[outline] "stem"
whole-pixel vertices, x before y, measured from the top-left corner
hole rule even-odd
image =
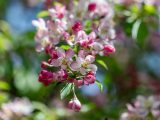
[[[74,97],[74,98],[78,98],[77,97],[75,93],[75,89],[74,84],[72,88],[72,89]]]

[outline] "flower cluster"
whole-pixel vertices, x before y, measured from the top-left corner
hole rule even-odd
[[[138,96],[136,100],[135,100],[133,104],[127,104],[128,112],[125,112],[121,114],[121,120],[128,120],[139,119],[137,120],[141,119],[140,120],[152,119],[159,120],[160,118],[160,98],[157,96],[151,96],[147,98],[147,97],[142,96]]]
[[[35,27],[37,28],[37,32],[35,38],[37,45],[37,51],[40,52],[44,50],[46,54],[50,56],[50,59],[47,61],[43,61],[41,65],[42,70],[39,75],[39,82],[40,82],[47,86],[55,82],[66,83],[67,86],[72,85],[71,88],[74,91],[75,86],[79,88],[84,85],[89,85],[95,83],[96,79],[96,75],[97,67],[94,63],[96,58],[96,55],[107,56],[115,52],[115,47],[114,49],[113,41],[115,38],[114,22],[112,21],[113,15],[112,6],[104,0],[90,2],[86,0],[81,0],[78,2],[70,3],[69,5],[65,6],[59,3],[55,3],[55,5],[47,10],[49,16],[44,19],[40,18],[32,22]],[[69,103],[69,108],[73,109],[78,112],[81,108],[81,105],[75,94],[73,98]]]
[[[33,110],[33,107],[31,103],[28,99],[24,98],[22,99],[16,98],[15,100],[7,103],[2,104],[0,111],[0,120],[13,120],[13,119],[15,120],[22,119],[23,116],[26,116],[31,114]]]

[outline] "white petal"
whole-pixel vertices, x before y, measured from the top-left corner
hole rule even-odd
[[[83,68],[79,68],[81,69],[79,70],[82,75],[84,75],[88,72],[87,71],[86,69],[82,67]]]
[[[89,63],[93,63],[95,61],[95,57],[91,55],[87,55],[89,56],[86,56],[85,61],[87,61]]]
[[[97,66],[95,64],[91,64],[87,66],[87,68],[94,72],[98,71],[97,70]]]
[[[97,51],[101,51],[103,49],[103,45],[97,42],[94,42],[93,45],[93,49]]]
[[[78,63],[74,61],[75,62],[72,62],[70,66],[73,71],[78,71],[81,66],[81,64],[78,64]]]
[[[87,36],[91,39],[95,39],[96,37],[96,33],[94,32],[92,32]]]

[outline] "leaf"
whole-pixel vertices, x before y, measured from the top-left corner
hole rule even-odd
[[[60,96],[62,100],[63,99],[68,95],[70,94],[72,87],[72,83],[67,84],[60,92]]]
[[[147,4],[143,6],[145,7],[144,8],[147,13],[152,14],[156,13],[156,8],[152,5]]]
[[[39,12],[37,15],[38,18],[45,17],[49,16],[49,12],[46,10]]]
[[[9,84],[3,81],[0,81],[0,89],[3,90],[9,90],[10,89]]]
[[[103,91],[103,86],[101,82],[97,80],[95,81],[97,82],[95,82],[98,87],[99,88],[102,93]]]
[[[108,68],[105,62],[101,60],[97,60],[97,63],[104,67],[107,71],[108,69]]]
[[[64,49],[65,50],[67,50],[71,47],[68,45],[61,45],[60,47]]]
[[[137,20],[134,24],[132,30],[132,36],[135,40],[136,38],[137,40],[138,32],[141,22],[141,20]]]
[[[147,36],[148,34],[148,30],[147,26],[143,21],[139,19],[139,20],[136,21],[133,26],[132,31],[132,36],[136,41],[140,47],[143,47]]]

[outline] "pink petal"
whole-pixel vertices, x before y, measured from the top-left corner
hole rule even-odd
[[[57,53],[58,57],[65,57],[65,50],[61,48],[57,48]]]
[[[51,63],[53,66],[57,67],[61,65],[62,58],[61,60],[61,58],[59,59],[53,59]]]
[[[74,56],[74,51],[71,49],[70,49],[66,51],[66,57],[71,58]]]
[[[89,39],[95,39],[96,37],[96,33],[94,32],[92,32],[88,35]]]
[[[84,50],[80,50],[78,53],[78,57],[85,58],[85,51]]]

